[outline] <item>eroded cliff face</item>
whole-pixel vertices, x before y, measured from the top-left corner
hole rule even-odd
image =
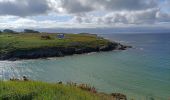
[[[2,54],[0,54],[0,60],[9,60],[26,59],[35,59],[39,58],[56,57],[60,57],[70,55],[76,54],[80,54],[94,52],[108,51],[117,50],[125,50],[131,46],[125,46],[119,43],[113,43],[111,42],[107,44],[107,45],[95,47],[82,47],[78,48],[72,47],[50,47],[50,48],[48,47],[40,48],[25,50],[15,50],[11,52]]]

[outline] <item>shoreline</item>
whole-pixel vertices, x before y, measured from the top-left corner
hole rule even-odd
[[[71,50],[69,51],[67,47],[64,51],[63,49],[63,51],[58,49],[49,48],[42,50],[42,48],[33,50],[21,50],[6,54],[0,57],[0,61],[6,61],[4,60],[11,61],[22,60],[37,59],[45,59],[57,57],[63,57],[68,56],[81,55],[91,53],[98,53],[103,52],[114,51],[118,50],[119,51],[126,50],[128,48],[132,48],[128,46],[124,46],[124,47],[113,49],[114,48],[109,49],[99,50],[91,49],[90,51],[90,49],[86,51],[87,50],[79,50],[81,51]]]
[[[47,34],[41,33],[43,34],[12,34],[6,36],[6,34],[1,36],[7,37],[6,38],[7,40],[10,39],[12,39],[10,41],[6,41],[7,43],[8,44],[3,43],[0,45],[2,45],[0,53],[0,60],[10,60],[12,61],[24,59],[33,59],[55,57],[62,57],[77,54],[83,54],[95,52],[102,52],[118,50],[125,50],[133,47],[129,46],[123,45],[117,42],[112,42],[109,40],[102,37],[87,35],[83,35],[77,34],[79,35],[73,34],[67,34],[67,38],[63,39],[58,39],[54,36],[57,34]],[[49,38],[47,39],[42,38],[41,40],[42,36],[45,36]],[[27,38],[23,40],[21,38]],[[43,43],[47,43],[48,44],[43,44]],[[25,44],[23,43],[26,42]],[[36,44],[39,43],[38,45]],[[14,41],[13,39],[14,37]],[[4,42],[5,40],[4,41],[1,42]]]

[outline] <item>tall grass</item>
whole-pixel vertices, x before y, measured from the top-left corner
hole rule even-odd
[[[5,82],[0,81],[0,100],[109,100],[113,99],[111,96],[107,95],[105,95],[94,93],[80,89],[80,88],[70,85],[69,85],[50,83],[30,81],[5,81]]]

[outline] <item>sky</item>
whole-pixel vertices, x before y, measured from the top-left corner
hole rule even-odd
[[[125,30],[128,31],[132,30],[141,31],[141,30],[146,31],[170,31],[170,0],[0,0],[0,29],[12,28],[13,29],[23,29],[27,28],[32,29],[76,29],[78,30],[97,29],[103,30],[101,29]]]

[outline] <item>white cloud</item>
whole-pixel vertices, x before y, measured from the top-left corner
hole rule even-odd
[[[119,11],[115,12],[107,13],[107,14],[101,17],[89,16],[88,15],[84,16],[75,16],[73,19],[74,22],[83,23],[91,23],[102,24],[113,25],[122,24],[120,25],[125,24],[131,24],[135,25],[142,24],[157,24],[157,23],[170,21],[170,15],[166,13],[161,12],[160,10],[155,8],[156,9],[151,9],[139,11],[127,11],[117,12]]]
[[[170,13],[166,10],[168,10],[168,5],[170,5],[170,2],[167,0],[164,2],[160,4],[159,0],[0,0],[0,28],[10,28],[8,27],[17,28],[56,28],[60,27],[67,28],[84,28],[107,27],[116,27],[137,26],[148,25],[146,26],[153,25],[164,25],[161,23],[170,23]],[[36,15],[41,16],[47,16],[40,20],[35,18]],[[68,20],[63,20],[66,15],[70,16]],[[54,16],[61,16],[62,14],[63,18],[56,18],[56,20]],[[54,17],[51,19],[50,21],[50,17]],[[30,16],[34,16],[34,18],[32,17]]]

